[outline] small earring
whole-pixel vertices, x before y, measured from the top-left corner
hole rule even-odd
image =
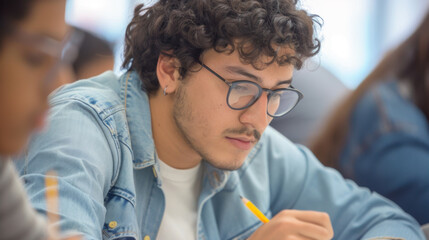
[[[168,86],[166,86],[163,91],[163,95],[166,96],[167,94],[166,89],[167,91]]]

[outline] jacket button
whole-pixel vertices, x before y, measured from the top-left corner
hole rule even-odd
[[[150,236],[148,235],[147,234],[144,238],[144,240],[150,240]]]
[[[116,221],[112,221],[110,222],[109,223],[109,228],[113,229],[117,227],[117,222]]]

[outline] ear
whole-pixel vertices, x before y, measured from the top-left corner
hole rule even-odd
[[[175,58],[161,53],[159,56],[156,71],[157,76],[160,86],[160,90],[157,92],[163,92],[165,88],[165,93],[167,94],[174,93],[178,86],[180,77],[179,70],[180,65],[179,61]]]

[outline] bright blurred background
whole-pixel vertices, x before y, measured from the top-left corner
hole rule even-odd
[[[301,0],[302,7],[311,13],[315,13],[322,17],[324,23],[319,35],[322,40],[322,50],[315,60],[334,74],[348,87],[353,88],[359,84],[389,49],[395,46],[407,37],[417,26],[429,7],[429,0],[305,0]],[[67,8],[67,21],[71,24],[92,32],[111,43],[115,46],[115,72],[121,72],[120,66],[122,62],[122,48],[125,29],[133,14],[134,6],[140,3],[153,4],[156,0],[69,0]]]

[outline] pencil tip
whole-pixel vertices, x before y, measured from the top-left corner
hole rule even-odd
[[[241,201],[245,204],[250,201],[246,198],[240,195]]]

